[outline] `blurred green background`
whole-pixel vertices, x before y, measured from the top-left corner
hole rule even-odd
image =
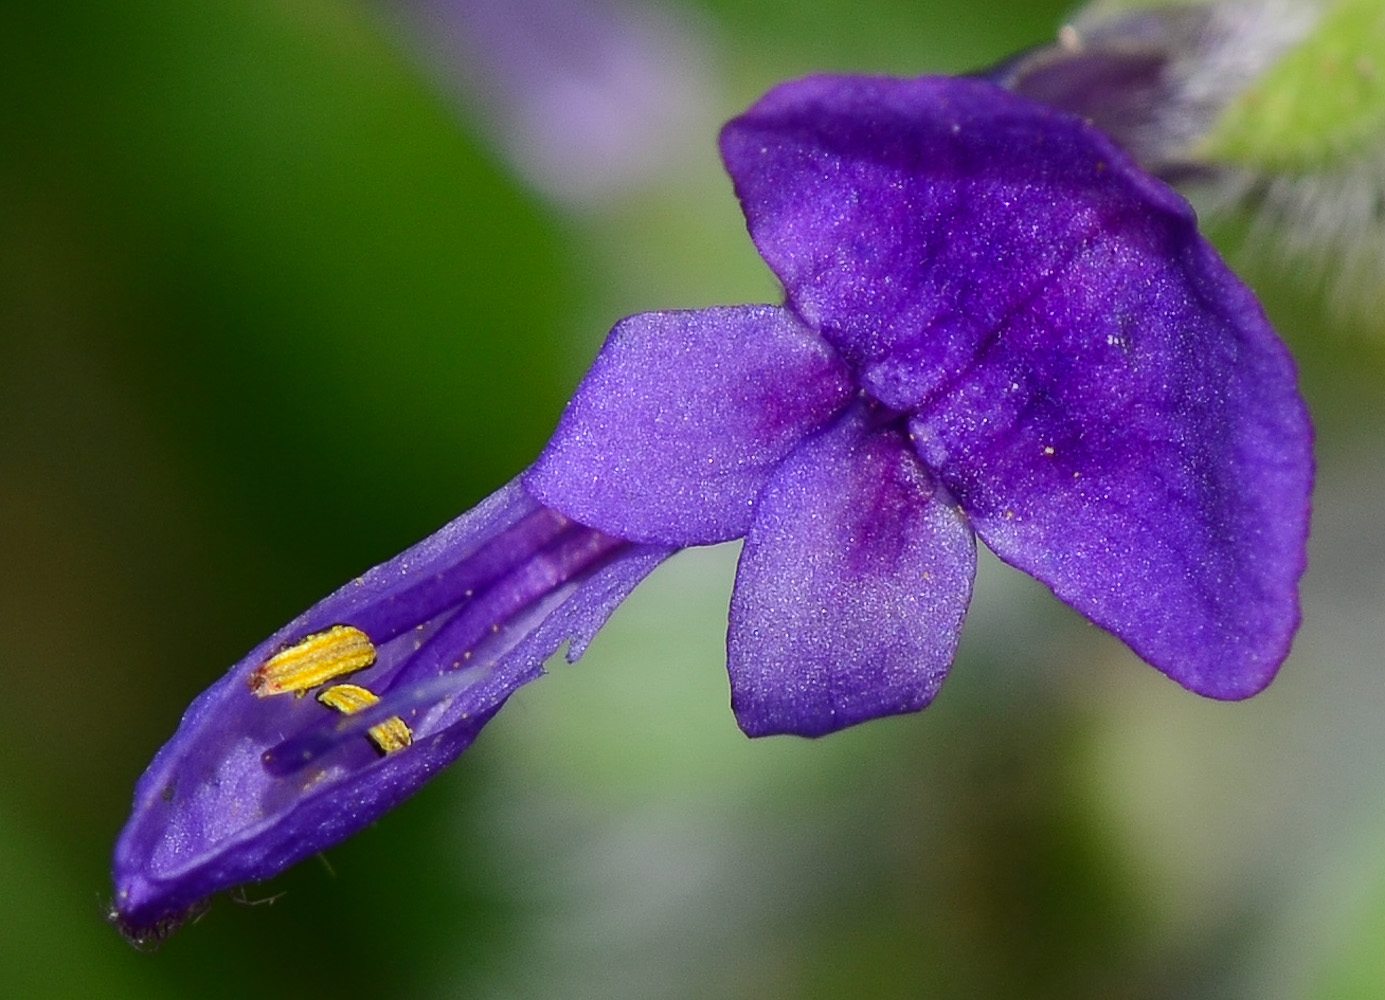
[[[211,4],[124,0],[57,5],[28,0],[0,12],[0,689],[7,765],[0,786],[0,995],[11,997],[982,997],[1377,997],[1385,995],[1385,524],[1379,499],[1385,489],[1385,319],[1348,319],[1263,264],[1248,273],[1298,357],[1319,430],[1319,486],[1303,630],[1294,656],[1269,692],[1240,706],[1211,703],[1177,689],[1016,573],[986,559],[956,670],[933,708],[817,741],[745,741],[728,711],[722,646],[735,549],[684,552],[639,589],[580,663],[520,692],[467,756],[403,809],[321,859],[215,905],[153,955],[134,952],[104,920],[109,852],[139,774],[191,698],[263,636],[342,581],[421,537],[496,488],[533,459],[610,323],[637,310],[775,299],[715,157],[714,128],[781,78],[824,69],[906,73],[969,70],[1051,37],[1065,5],[1037,0],[743,0],[661,8],[659,24],[687,58],[685,118],[648,142],[675,153],[618,188],[574,198],[525,183],[503,149],[503,117],[458,97],[457,80],[396,7],[329,0]],[[1223,233],[1237,261],[1237,226]]]

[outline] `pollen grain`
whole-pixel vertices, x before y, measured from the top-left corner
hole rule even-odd
[[[336,678],[367,668],[376,661],[376,649],[369,637],[361,630],[349,625],[336,625],[328,629],[307,636],[291,646],[277,653],[254,670],[249,677],[249,688],[260,698],[292,692],[300,697],[310,690]]]
[[[376,704],[379,700],[378,696],[364,687],[352,684],[340,684],[328,688],[316,696],[319,702],[344,714],[350,715]],[[383,753],[388,754],[404,749],[412,743],[412,730],[399,716],[391,716],[383,722],[368,729],[367,735]]]

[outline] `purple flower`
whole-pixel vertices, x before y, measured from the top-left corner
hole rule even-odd
[[[394,13],[445,83],[457,90],[508,156],[514,169],[546,195],[572,205],[591,204],[634,185],[645,184],[685,156],[690,133],[711,117],[710,55],[693,27],[662,4],[606,0],[396,0]]]
[[[196,702],[143,778],[115,856],[116,919],[132,935],[153,934],[218,889],[267,876],[368,824],[463,751],[503,702],[567,639],[574,660],[614,607],[660,561],[678,548],[745,537],[727,635],[734,710],[746,732],[815,735],[929,703],[950,666],[970,594],[977,536],[1182,685],[1212,698],[1246,698],[1272,679],[1295,633],[1309,509],[1311,433],[1290,360],[1253,298],[1197,233],[1191,209],[1090,126],[978,80],[822,78],[783,85],[723,130],[722,150],[757,246],[786,289],[788,303],[640,315],[618,323],[539,461],[514,483],[434,536],[331,596],[257,648]]]

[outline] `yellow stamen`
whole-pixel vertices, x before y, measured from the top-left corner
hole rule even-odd
[[[326,630],[312,634],[276,654],[253,671],[249,678],[249,686],[257,696],[264,697],[292,692],[300,697],[309,690],[335,678],[367,668],[375,662],[376,650],[369,637],[359,629],[345,625],[336,625]]]
[[[317,696],[319,702],[345,714],[353,714],[378,702],[379,697],[364,687],[352,684],[340,684],[328,688]],[[398,751],[410,745],[412,741],[412,730],[399,716],[391,716],[383,722],[368,729],[367,734],[380,750],[386,754]]]

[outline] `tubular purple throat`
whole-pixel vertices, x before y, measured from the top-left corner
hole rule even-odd
[[[188,709],[176,737],[161,751],[136,788],[136,808],[117,846],[115,920],[136,941],[163,934],[214,890],[261,877],[331,845],[386,811],[463,750],[514,689],[540,675],[543,661],[567,640],[574,658],[620,599],[668,553],[591,530],[537,504],[513,483],[427,540],[358,578],[265,641]],[[371,703],[343,715],[318,699],[346,675]],[[374,653],[367,667],[333,666],[341,647],[361,641],[345,633],[360,635]],[[281,691],[265,695],[264,669],[283,661]],[[403,738],[383,745],[372,728],[392,722]]]
[[[1311,430],[1291,360],[1254,298],[1199,233],[1190,206],[1087,122],[977,79],[814,77],[782,85],[722,130],[721,150],[757,249],[784,287],[785,303],[641,314],[617,323],[536,464],[477,508],[327,598],[261,644],[194,703],[137,786],[133,813],[116,847],[114,920],[135,940],[160,935],[216,891],[269,876],[369,824],[463,752],[498,709],[565,643],[574,662],[612,611],[655,566],[679,548],[744,538],[727,627],[732,709],[745,733],[814,736],[929,704],[949,671],[970,599],[978,539],[1179,684],[1208,698],[1243,699],[1267,686],[1287,656],[1298,622],[1312,479]]]

